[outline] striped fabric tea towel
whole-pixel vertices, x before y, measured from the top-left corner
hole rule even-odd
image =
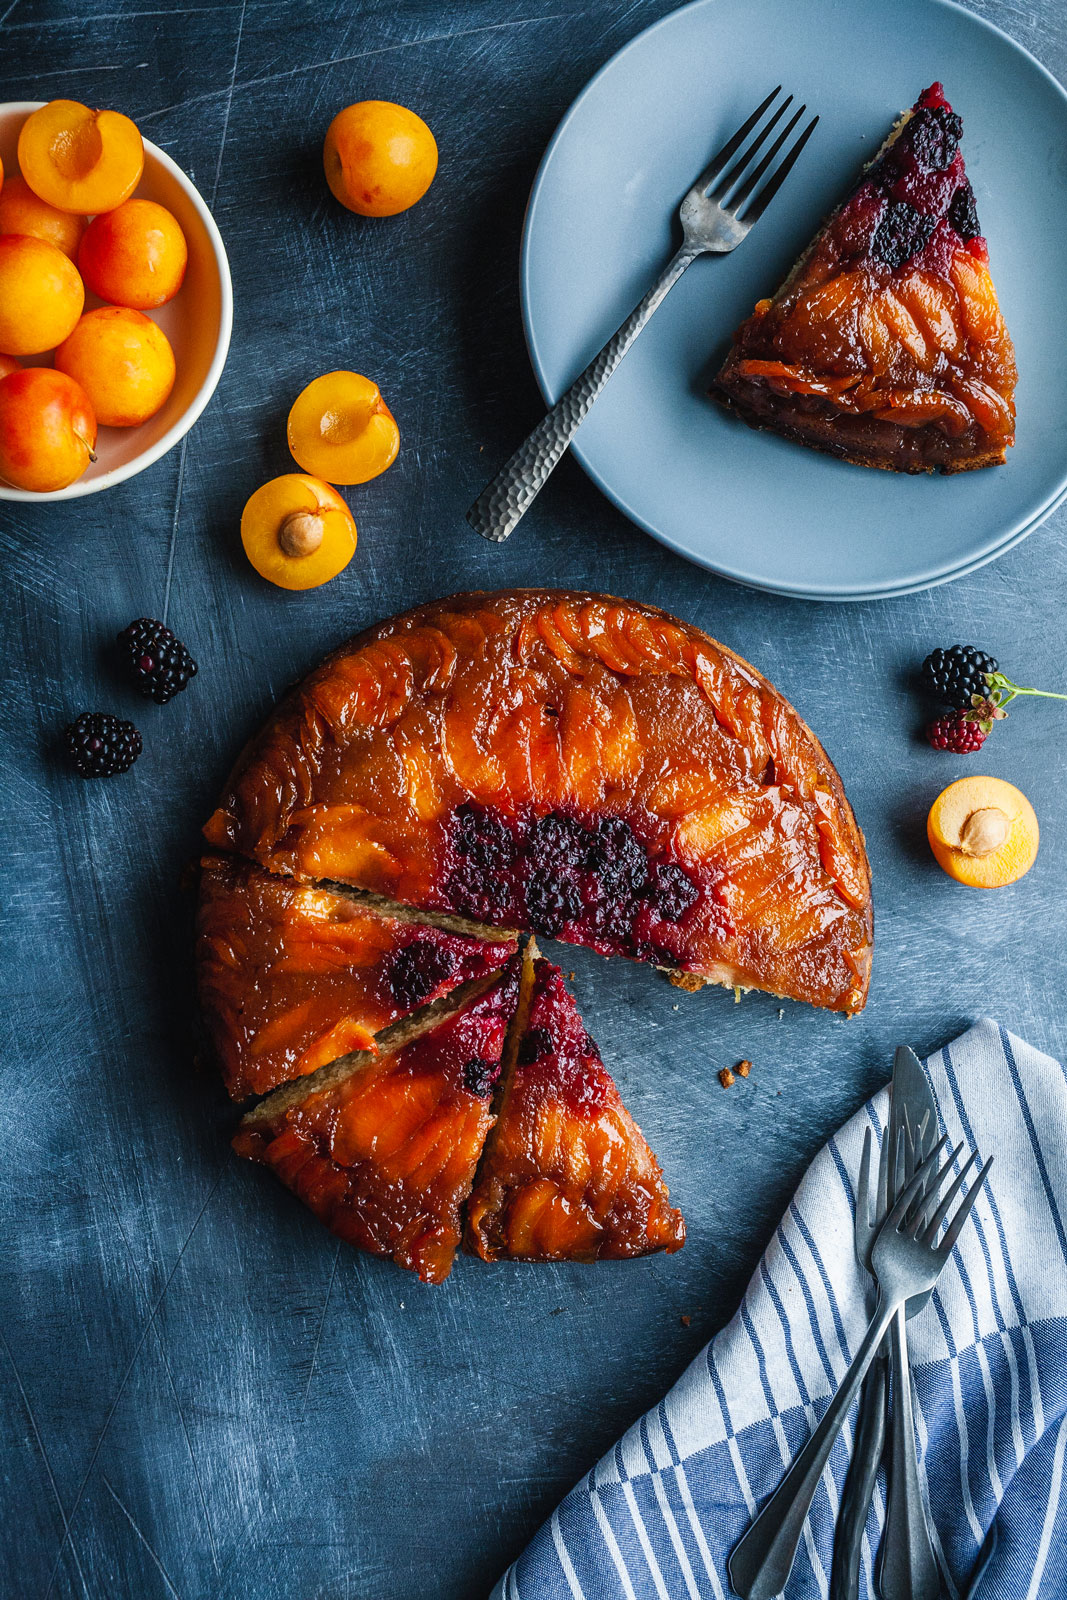
[[[1067,1081],[1062,1067],[987,1019],[929,1058],[926,1067],[944,1133],[996,1159],[986,1187],[927,1308],[909,1323],[920,1469],[946,1590],[955,1600],[1048,1600],[1067,1595],[1067,1492],[1063,1484],[1067,1441]],[[662,1402],[642,1418],[568,1496],[494,1590],[492,1600],[725,1600],[732,1592],[725,1569],[729,1553],[821,1415],[865,1329],[863,1282],[854,1260],[851,1215],[864,1129],[882,1133],[888,1098],[884,1089],[830,1140],[806,1174],[732,1321],[701,1353]],[[852,1443],[851,1418],[820,1482],[785,1595],[791,1600],[828,1596],[835,1519]],[[860,1595],[873,1598],[877,1547],[886,1503],[880,1478],[864,1539]]]

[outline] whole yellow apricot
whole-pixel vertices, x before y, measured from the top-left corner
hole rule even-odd
[[[39,198],[18,173],[7,179],[0,194],[0,234],[20,234],[36,237],[53,244],[74,261],[86,226],[85,217],[62,211]]]
[[[262,485],[247,501],[241,519],[241,539],[248,558],[259,574],[279,587],[296,591],[318,587],[332,579],[348,564],[356,548],[357,529],[349,507],[333,487],[313,475],[284,474]]]
[[[135,198],[100,216],[95,217],[88,227],[78,253],[78,266],[88,290],[109,303],[143,310],[154,309],[170,301],[178,292],[184,280],[188,257],[186,238],[177,220],[170,211],[156,202]]]
[[[76,267],[56,245],[37,238],[4,233],[0,238],[0,349],[13,356],[38,355],[53,349],[67,337],[77,323],[84,305],[84,288]]]
[[[75,379],[86,392],[100,424],[113,427],[134,427],[152,417],[168,399],[175,380],[175,359],[167,336],[153,321],[135,309],[106,305],[86,313],[55,354],[55,368]]]
[[[931,850],[942,869],[960,883],[981,888],[994,888],[1014,883],[1029,871],[1039,851],[1039,826],[1032,805],[1017,787],[1001,779],[977,776],[957,780],[938,796],[928,814],[927,833]]]
[[[72,378],[49,368],[33,367],[16,371],[0,380],[0,477],[19,488],[45,494],[65,487],[80,477],[94,458],[97,423],[86,394]]]
[[[291,407],[287,425],[288,442],[293,457],[304,470],[335,484],[352,485],[369,481],[387,469],[395,459],[399,448],[399,429],[375,382],[351,371],[336,371],[319,377],[308,384]]]
[[[95,110],[77,102],[62,99],[49,102],[29,115],[20,132],[18,143],[19,167],[34,194],[60,210],[93,216],[114,209],[133,193],[142,176],[144,161],[143,141],[135,124],[123,114],[109,110]]]
[[[327,182],[336,199],[350,210],[368,217],[392,216],[411,208],[425,193],[435,176],[438,160],[437,144],[429,127],[415,112],[392,102],[370,100],[357,103],[339,112],[331,123],[324,142],[323,159]]]

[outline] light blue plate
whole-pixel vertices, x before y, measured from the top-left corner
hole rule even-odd
[[[780,593],[829,600],[889,597],[948,581],[994,559],[1034,529],[1067,492],[1067,94],[1036,60],[995,28],[945,0],[697,0],[640,34],[603,67],[571,107],[550,143],[533,186],[524,232],[521,278],[526,337],[545,399],[554,401],[623,319],[673,252],[679,200],[711,154],[779,81],[821,115],[820,126],[790,178],[750,237],[731,256],[699,259],[677,285],[619,368],[579,433],[573,451],[595,482],[632,520],[676,551],[730,579]],[[773,292],[823,216],[845,192],[898,113],[938,78],[964,121],[963,147],[1004,315],[1014,338],[1019,366],[1017,443],[1006,466],[952,477],[910,477],[855,467],[749,429],[724,413],[705,393],[731,333],[761,295]]]

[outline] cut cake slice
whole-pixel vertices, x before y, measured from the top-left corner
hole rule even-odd
[[[425,1282],[440,1283],[448,1276],[462,1232],[462,1213],[492,1119],[490,1103],[519,993],[519,960],[516,956],[494,981],[481,981],[466,1002],[442,1015],[440,1005],[409,1021],[377,1055],[361,1053],[324,1067],[313,1077],[284,1085],[246,1115],[233,1142],[239,1154],[267,1165],[339,1238],[415,1272]],[[460,995],[440,1003],[454,1007]]]
[[[485,1260],[580,1261],[635,1257],[658,1251],[675,1252],[685,1243],[685,1225],[680,1211],[672,1207],[659,1164],[623,1103],[557,967],[536,955],[532,942],[527,951],[518,1045],[504,1075],[497,1120],[488,1140],[468,1210],[465,1249]]]
[[[831,215],[776,295],[760,302],[739,329],[711,393],[747,423],[858,464],[898,471],[951,473],[1003,463],[1014,440],[1016,367],[1013,347],[1002,317],[960,144],[962,123],[935,82],[903,116],[846,201]]]
[[[517,952],[516,936],[501,931],[488,940],[430,925],[400,907],[389,913],[349,894],[296,883],[234,858],[209,856],[202,859],[198,913],[197,968],[203,1014],[229,1092],[236,1101],[264,1093],[353,1051],[373,1049],[376,1037],[421,1006],[434,1002],[463,984],[498,971]]]

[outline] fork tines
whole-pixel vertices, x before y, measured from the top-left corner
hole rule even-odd
[[[717,153],[693,186],[690,195],[711,198],[732,215],[738,218],[744,207],[744,221],[750,224],[757,220],[785,180],[818,123],[818,116],[813,117],[760,188],[761,183],[807,109],[803,104],[797,109],[752,171],[744,178],[745,172],[793,101],[792,94],[786,97],[743,151],[742,145],[783,90],[779,84]],[[735,194],[731,192],[744,176]]]

